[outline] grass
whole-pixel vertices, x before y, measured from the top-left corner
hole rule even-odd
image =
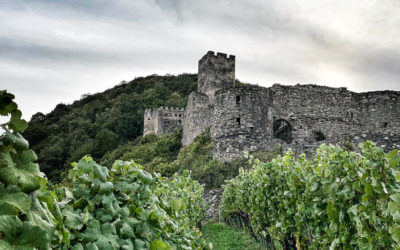
[[[203,235],[207,242],[212,242],[214,250],[248,250],[246,249],[252,250],[265,249],[251,237],[250,237],[249,233],[245,231],[232,228],[224,224],[211,223],[205,225],[202,227]]]

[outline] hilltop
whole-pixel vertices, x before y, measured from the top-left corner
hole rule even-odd
[[[74,102],[70,105],[59,104],[49,114],[37,113],[31,117],[28,128],[23,135],[29,142],[31,147],[37,154],[41,169],[51,180],[56,181],[60,180],[60,174],[69,167],[71,162],[79,160],[82,156],[89,154],[98,160],[106,153],[128,142],[132,142],[143,133],[143,119],[144,109],[149,107],[168,106],[181,108],[185,107],[189,93],[197,89],[197,74],[182,74],[177,76],[167,75],[163,76],[155,75],[144,77],[139,77],[131,81],[122,83],[101,93],[89,95],[83,95],[81,99]]]

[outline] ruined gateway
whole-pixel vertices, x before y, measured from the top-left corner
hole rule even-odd
[[[296,152],[310,152],[314,150],[321,144],[340,144],[349,138],[354,144],[368,139],[373,141],[386,150],[400,149],[400,91],[380,91],[360,93],[351,92],[344,88],[335,88],[313,85],[304,85],[286,86],[275,84],[271,87],[262,87],[251,85],[235,86],[235,56],[209,51],[199,60],[198,77],[198,91],[191,93],[185,110],[162,107],[154,109],[146,109],[144,116],[144,135],[152,133],[157,134],[168,133],[179,127],[183,126],[183,134],[182,145],[189,145],[197,135],[210,126],[214,145],[213,156],[222,161],[230,161],[237,157],[243,156],[244,151],[267,151],[272,150],[281,145],[284,150],[291,149]]]

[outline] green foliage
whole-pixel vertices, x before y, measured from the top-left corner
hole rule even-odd
[[[170,208],[166,208],[166,210],[172,209],[169,213],[173,219],[179,220],[182,226],[188,229],[196,228],[197,224],[204,220],[206,208],[203,199],[204,188],[196,181],[192,180],[188,171],[184,171],[182,175],[175,174],[170,178],[164,178],[165,181],[160,183],[157,190],[157,195],[165,200],[169,200]]]
[[[99,158],[103,156],[109,149],[111,146],[111,148],[115,148],[118,144],[118,135],[110,130],[106,128],[103,128],[96,134],[93,145],[92,153],[94,157]]]
[[[213,144],[209,129],[208,129],[196,138],[193,143],[183,148],[179,153],[176,160],[167,164],[158,164],[154,170],[166,176],[170,176],[176,172],[181,173],[186,170],[190,171],[193,179],[197,180],[201,183],[205,184],[207,189],[220,186],[223,182],[225,178],[229,178],[231,176],[235,176],[235,170],[224,164],[218,161],[213,159],[212,152]]]
[[[22,114],[17,105],[13,100],[15,97],[14,95],[4,90],[0,90],[0,115],[2,116],[6,116],[10,115],[10,121],[4,125],[10,129],[17,133],[22,132],[24,132],[28,126],[27,122],[25,120],[21,119]]]
[[[399,229],[400,215],[400,155],[395,151],[385,154],[382,149],[368,141],[359,145],[362,154],[345,151],[339,147],[322,145],[318,150],[315,157],[308,159],[303,154],[297,158],[290,152],[265,164],[257,160],[250,159],[254,164],[253,170],[247,171],[241,170],[239,176],[233,180],[227,182],[223,195],[221,208],[224,216],[228,219],[237,217],[244,213],[250,217],[249,227],[264,240],[269,239],[269,243],[280,249],[288,244],[292,247],[315,249],[380,249],[392,249],[400,247]]]
[[[6,116],[11,114],[9,122],[2,125],[4,132],[0,137],[0,249],[141,249],[208,249],[207,245],[196,225],[204,219],[205,210],[202,199],[203,187],[189,177],[187,173],[181,176],[176,175],[169,179],[145,172],[140,165],[133,162],[116,161],[111,169],[98,165],[91,157],[85,156],[79,162],[74,164],[68,175],[73,191],[59,185],[52,190],[47,189],[47,183],[37,164],[35,153],[29,149],[28,142],[17,132],[25,129],[24,121],[18,121],[20,114],[11,120],[15,111],[19,111],[16,104],[12,102],[13,96],[1,90],[0,95],[0,113]],[[57,107],[58,112],[67,112],[67,107],[62,105]],[[106,130],[104,135],[111,135]]]
[[[178,76],[159,76],[155,75],[137,78],[128,83],[123,83],[102,93],[90,95],[84,95],[81,100],[75,102],[71,105],[59,104],[53,111],[46,115],[38,113],[33,116],[23,135],[30,141],[32,148],[38,155],[38,161],[43,172],[53,181],[59,181],[61,174],[67,170],[72,162],[76,161],[86,154],[90,154],[97,160],[101,159],[106,152],[114,150],[117,146],[127,144],[142,134],[143,126],[143,116],[145,108],[162,106],[185,107],[189,93],[196,90],[197,74],[183,74]],[[20,119],[19,111],[13,111],[11,126],[17,126],[23,130],[27,126]],[[5,110],[12,109],[13,104],[9,103],[10,96],[4,96],[0,103],[4,103]]]
[[[202,198],[203,188],[196,182],[190,179],[189,175],[175,176],[170,179],[162,178],[158,175],[152,175],[142,170],[141,166],[133,162],[116,161],[110,170],[106,167],[100,166],[89,157],[85,156],[70,170],[69,175],[73,185],[71,198],[61,211],[62,220],[58,222],[64,226],[63,235],[69,235],[69,239],[64,241],[63,246],[75,249],[89,248],[110,249],[195,249],[208,247],[195,225],[204,218],[205,211]]]
[[[182,129],[179,129],[170,134],[164,134],[159,137],[153,135],[149,135],[143,138],[140,143],[129,151],[123,154],[121,158],[123,160],[134,160],[140,164],[141,164],[148,170],[156,170],[157,165],[171,162],[176,159],[180,150],[182,146],[181,142],[182,136]]]
[[[245,158],[239,158],[231,162],[223,163],[213,158],[213,143],[209,128],[193,140],[193,143],[183,148],[180,152],[176,160],[170,164],[161,164],[157,166],[156,171],[167,176],[168,176],[176,172],[181,173],[186,170],[190,170],[192,178],[205,185],[206,189],[216,188],[221,186],[225,180],[230,179],[238,175],[240,168],[249,168],[250,166]],[[278,151],[274,152],[260,152],[257,154],[272,158],[280,153]]]
[[[109,166],[117,159],[121,159],[126,161],[133,160],[143,166],[146,171],[159,173],[163,176],[169,177],[177,173],[183,173],[189,170],[192,178],[205,185],[206,189],[216,188],[221,186],[225,180],[235,177],[239,172],[240,167],[249,168],[250,166],[245,158],[240,158],[228,163],[223,163],[217,160],[213,159],[213,144],[209,129],[205,131],[196,138],[192,144],[182,148],[181,142],[182,134],[181,129],[169,134],[165,134],[158,136],[151,134],[144,137],[134,143],[129,143],[121,146],[116,149],[105,154],[102,160],[102,164]],[[266,160],[270,160],[277,155],[281,153],[279,148],[272,152],[257,152],[253,153],[259,158]]]
[[[355,147],[349,136],[347,136],[344,141],[343,144],[343,149],[347,151],[354,151],[355,149]]]
[[[27,141],[19,134],[27,128],[27,122],[21,119],[21,113],[16,103],[13,102],[14,96],[4,91],[0,91],[0,115],[10,117],[10,121],[0,126],[4,131],[0,138],[0,249],[48,249],[51,245],[55,224],[49,210],[44,203],[40,201],[37,197],[41,183],[46,183],[42,177],[37,163],[35,163],[37,158],[34,152],[30,149]]]

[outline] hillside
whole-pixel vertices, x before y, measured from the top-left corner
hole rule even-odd
[[[32,116],[28,128],[23,135],[30,143],[31,148],[37,153],[41,169],[51,180],[56,181],[60,180],[62,173],[71,163],[80,159],[83,155],[90,154],[95,160],[100,158],[107,152],[113,150],[119,146],[134,140],[143,133],[143,113],[145,108],[161,106],[178,107],[185,107],[189,93],[196,90],[197,74],[182,74],[177,76],[168,75],[164,76],[153,75],[145,77],[139,77],[127,83],[123,83],[101,93],[90,95],[83,95],[81,99],[76,101],[70,105],[58,104],[53,111],[47,114],[39,113]]]
[[[114,162],[119,159],[126,161],[133,160],[137,163],[142,165],[145,170],[152,173],[159,173],[163,176],[169,177],[176,173],[182,173],[187,170],[191,172],[191,177],[196,180],[205,185],[206,190],[220,187],[224,182],[238,175],[240,168],[249,168],[248,160],[243,157],[238,158],[231,162],[223,163],[217,160],[213,159],[213,144],[209,128],[196,138],[193,143],[183,148],[181,144],[182,130],[178,129],[174,133],[168,134],[164,134],[158,137],[151,134],[144,137],[139,140],[121,145],[114,150],[106,153],[101,160],[101,164],[106,166],[111,167]],[[267,162],[281,153],[279,147],[277,150],[272,152],[253,152],[254,156]]]

